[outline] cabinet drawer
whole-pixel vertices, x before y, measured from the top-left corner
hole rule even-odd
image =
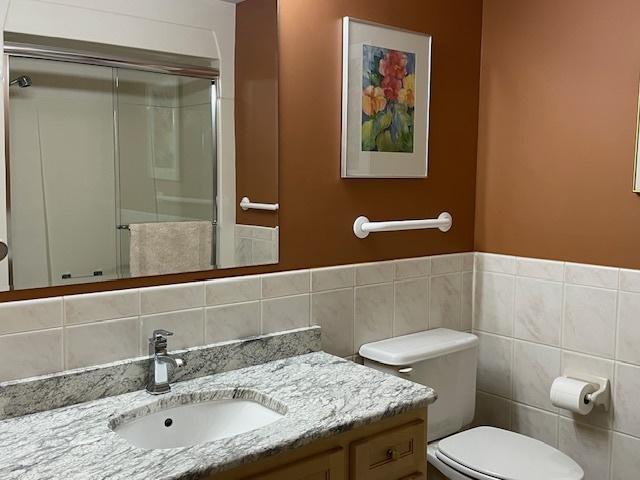
[[[421,479],[426,478],[426,454],[425,423],[421,419],[410,423],[352,443],[350,447],[350,480],[382,480]]]
[[[249,477],[245,480],[346,480],[345,452],[342,446],[329,451],[316,455],[268,472]]]

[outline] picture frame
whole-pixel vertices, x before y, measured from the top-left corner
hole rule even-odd
[[[147,170],[149,178],[160,180],[180,181],[179,126],[180,119],[179,108],[166,106],[178,98],[179,92],[177,80],[167,84],[151,84],[146,87],[146,96],[151,105],[147,107],[149,118],[150,141],[149,148],[150,154],[147,164]]]
[[[343,21],[342,82],[341,178],[426,178],[428,174],[428,143],[432,37],[425,33],[411,31],[344,16]]]
[[[640,86],[639,88],[638,100],[637,104],[636,125],[635,150],[634,163],[633,186],[633,192],[640,194]]]

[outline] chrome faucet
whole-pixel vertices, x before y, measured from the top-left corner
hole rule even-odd
[[[169,392],[171,389],[169,382],[169,364],[175,368],[180,368],[184,363],[182,359],[177,358],[175,359],[167,355],[167,337],[173,335],[173,333],[162,329],[154,330],[151,338],[149,338],[149,365],[148,380],[146,389],[148,393],[156,395]]]

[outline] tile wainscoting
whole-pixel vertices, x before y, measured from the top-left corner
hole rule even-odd
[[[440,326],[470,330],[472,317],[473,253],[466,253],[239,277],[232,277],[201,282],[15,302],[0,304],[0,382],[115,361],[147,354],[147,340],[153,329],[164,328],[176,333],[169,340],[170,349],[178,349],[292,329],[312,325],[322,325],[323,350],[344,357],[353,357],[363,343]]]
[[[640,413],[635,404],[640,395],[640,271],[480,253],[465,253],[220,279],[202,282],[0,304],[0,381],[99,364],[146,354],[146,340],[152,330],[160,327],[175,331],[169,346],[176,349],[320,324],[324,351],[354,359],[362,343],[441,326],[464,330],[473,329],[480,339],[476,423],[500,426],[538,438],[565,451],[583,465],[589,480],[633,480],[640,469],[640,458],[631,452],[640,452]],[[555,376],[582,373],[606,376],[612,380],[613,406],[611,413],[595,412],[583,418],[557,409],[549,403],[549,388]]]
[[[278,249],[279,243],[278,239],[279,231],[279,227],[267,227],[252,225],[235,224],[235,228],[234,265],[240,266],[266,264],[273,263],[277,263],[278,257]]]
[[[629,480],[637,478],[640,467],[640,411],[636,403],[640,395],[640,271],[491,254],[475,253],[474,330],[480,340],[476,423],[503,427],[534,437],[559,448],[580,463],[586,473],[586,480]],[[596,409],[586,416],[575,415],[550,405],[549,394],[551,383],[558,375],[578,376],[582,373],[608,377],[612,382],[613,406],[609,413]]]

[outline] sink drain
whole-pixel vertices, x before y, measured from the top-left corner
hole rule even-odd
[[[166,418],[164,422],[165,427],[169,427],[173,424],[173,420],[170,418]]]

